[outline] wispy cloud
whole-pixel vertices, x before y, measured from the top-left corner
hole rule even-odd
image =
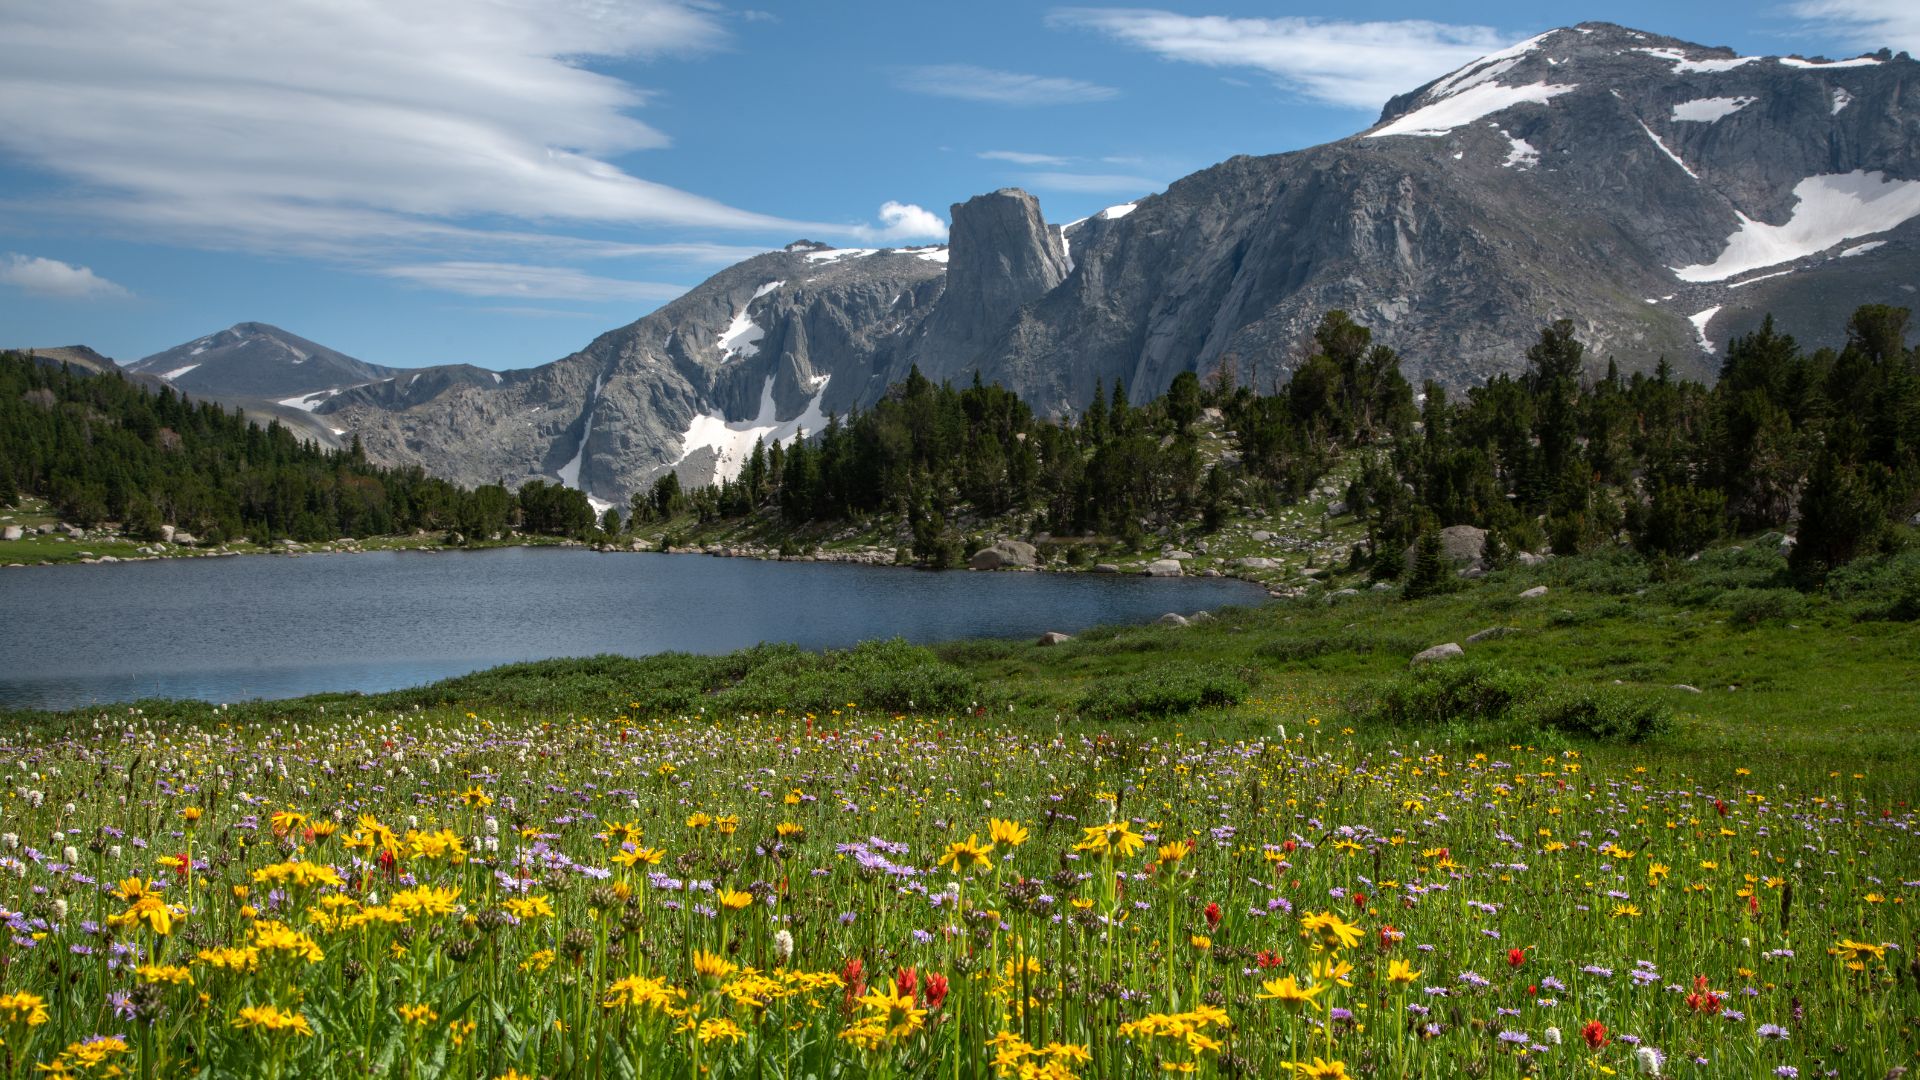
[[[964,64],[945,64],[906,68],[897,73],[896,83],[900,88],[917,93],[963,100],[1013,106],[1033,106],[1092,103],[1109,100],[1119,95],[1118,89],[1077,79],[1012,72]]]
[[[1850,44],[1866,49],[1884,47],[1920,53],[1920,10],[1909,0],[1803,0],[1789,6],[1793,13],[1817,24],[1821,29]]]
[[[580,57],[650,58],[711,50],[726,39],[716,14],[700,3],[650,0],[613,4],[590,0],[411,0],[403,4],[342,4],[327,0],[201,0],[157,7],[144,0],[71,0],[56,4],[8,5],[0,20],[10,59],[0,67],[0,152],[77,183],[61,207],[166,234],[279,250],[338,242],[341,236],[407,241],[458,231],[462,222],[577,223],[792,230],[798,225],[645,179],[609,162],[617,156],[665,146],[667,135],[631,114],[647,102],[640,88],[579,64]]]
[[[1160,181],[1138,176],[1118,174],[1094,174],[1054,171],[1027,174],[1022,178],[1025,186],[1036,189],[1093,194],[1118,194],[1143,195],[1160,190],[1163,185]]]
[[[685,293],[687,285],[626,280],[588,274],[572,268],[495,262],[448,261],[387,267],[377,271],[385,276],[447,292],[479,297],[502,297],[533,300],[620,301],[665,301]]]
[[[104,299],[131,296],[130,292],[122,286],[95,274],[91,269],[48,258],[11,253],[0,257],[0,284],[11,286],[36,296],[65,299]]]
[[[1048,154],[998,150],[979,152],[977,158],[989,160],[1005,161],[1028,166],[1059,166],[1066,165],[1070,159],[1065,157]]]
[[[1261,71],[1285,89],[1322,102],[1356,108],[1377,108],[1390,98],[1519,39],[1487,27],[1414,20],[1359,22],[1297,17],[1251,18],[1188,15],[1143,8],[1063,8],[1050,13],[1047,22],[1053,28],[1090,30],[1169,59],[1219,68],[1248,68]]]

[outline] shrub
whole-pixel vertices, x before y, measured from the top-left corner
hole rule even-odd
[[[1638,742],[1667,730],[1671,723],[1671,713],[1660,703],[1615,689],[1603,688],[1597,690],[1548,692],[1527,703],[1519,713],[1533,729],[1558,732],[1575,737],[1603,741]]]
[[[1428,665],[1363,687],[1347,702],[1347,711],[1354,720],[1384,725],[1426,727],[1468,726],[1555,734],[1590,740],[1636,742],[1668,729],[1671,715],[1663,705],[1614,689],[1552,689],[1540,678],[1472,660]]]
[[[1836,569],[1827,581],[1826,588],[1831,598],[1848,604],[1859,618],[1904,621],[1920,620],[1920,549],[1909,549],[1892,555],[1863,558]]]
[[[1356,719],[1393,726],[1423,726],[1502,717],[1517,703],[1537,692],[1537,679],[1493,665],[1468,660],[1431,664],[1360,687],[1348,708]]]
[[[1248,684],[1235,673],[1220,667],[1204,667],[1187,664],[1161,664],[1129,676],[1101,681],[1082,693],[1075,708],[1086,718],[1139,719],[1163,718],[1206,708],[1220,708],[1238,704],[1250,694]]]
[[[1720,601],[1729,611],[1728,622],[1737,627],[1753,627],[1773,623],[1782,623],[1799,616],[1806,610],[1806,598],[1795,590],[1778,588],[1739,588],[1728,591],[1721,596]]]

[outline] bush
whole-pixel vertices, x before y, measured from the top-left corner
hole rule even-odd
[[[1829,596],[1850,606],[1858,618],[1904,621],[1920,621],[1920,549],[1911,549],[1891,555],[1863,558],[1836,569],[1827,581],[1826,588]]]
[[[1492,665],[1471,661],[1453,661],[1424,665],[1406,673],[1360,687],[1348,709],[1358,720],[1393,726],[1425,726],[1504,717],[1511,708],[1538,692],[1539,682],[1535,678]]]
[[[1729,610],[1728,622],[1737,627],[1755,627],[1765,624],[1782,623],[1802,615],[1806,609],[1806,598],[1795,590],[1778,588],[1740,588],[1727,591],[1719,600]]]
[[[1219,667],[1199,667],[1188,664],[1162,664],[1132,675],[1102,681],[1084,692],[1075,707],[1082,717],[1105,719],[1144,719],[1161,718],[1187,713],[1204,708],[1220,708],[1238,704],[1250,694],[1248,684],[1235,673]]]
[[[1472,660],[1432,664],[1363,687],[1347,702],[1347,712],[1356,721],[1385,725],[1422,727],[1471,726],[1493,728],[1516,727],[1525,733],[1550,733],[1591,740],[1636,742],[1668,729],[1671,715],[1663,705],[1611,688],[1583,690],[1552,689],[1540,678]]]
[[[1520,711],[1521,716],[1533,729],[1559,732],[1573,737],[1602,741],[1638,742],[1667,730],[1671,723],[1671,713],[1658,702],[1630,695],[1620,690],[1603,688],[1584,692],[1563,691],[1546,693],[1527,703]]]

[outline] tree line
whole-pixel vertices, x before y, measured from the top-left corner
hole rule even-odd
[[[243,537],[263,543],[286,539],[309,542],[426,530],[482,538],[512,530],[567,536],[587,534],[596,519],[583,492],[536,480],[515,491],[493,484],[469,490],[427,475],[419,468],[386,468],[369,463],[357,436],[345,450],[323,449],[275,421],[263,426],[240,411],[188,398],[165,386],[154,392],[116,373],[92,374],[6,352],[0,355],[0,505],[14,505],[22,493],[44,497],[62,520],[86,527],[116,521],[130,537],[158,539],[163,525],[174,525],[211,544]]]
[[[1858,555],[1896,542],[1891,527],[1920,502],[1920,352],[1906,345],[1908,310],[1873,304],[1851,315],[1844,346],[1807,351],[1772,323],[1731,342],[1714,385],[1676,378],[1665,359],[1651,372],[1623,376],[1612,361],[1597,370],[1567,320],[1543,327],[1519,375],[1502,374],[1459,395],[1429,380],[1416,396],[1394,352],[1343,311],[1327,313],[1288,383],[1267,394],[1239,383],[1229,362],[1202,379],[1189,371],[1146,405],[1131,404],[1123,386],[1101,388],[1075,418],[1046,420],[1002,387],[934,385],[916,370],[872,408],[830,421],[816,440],[755,448],[739,477],[689,493],[672,474],[633,498],[631,520],[644,524],[691,512],[709,522],[776,510],[792,524],[833,522],[889,511],[909,522],[917,559],[950,566],[964,553],[956,521],[1024,512],[1056,535],[1097,533],[1137,547],[1149,525],[1197,517],[1214,528],[1234,506],[1278,506],[1304,498],[1345,455],[1359,455],[1343,499],[1367,532],[1352,559],[1383,580],[1403,573],[1405,548],[1446,525],[1487,528],[1495,551],[1581,552],[1624,541],[1650,556],[1686,556],[1727,535],[1794,528],[1793,569],[1810,583]],[[1218,409],[1232,451],[1203,455],[1195,425],[1205,409]]]

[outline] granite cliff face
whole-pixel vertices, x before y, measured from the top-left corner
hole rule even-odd
[[[1920,257],[1920,64],[1885,53],[1842,61],[1743,56],[1601,23],[1548,32],[1394,99],[1369,131],[1296,153],[1230,159],[1139,200],[1062,227],[1047,226],[1032,195],[1005,189],[953,206],[949,248],[840,250],[802,241],[727,269],[672,303],[556,362],[523,371],[428,379],[417,389],[360,387],[317,403],[323,421],[359,435],[377,460],[414,464],[465,483],[558,478],[617,503],[671,468],[694,485],[734,474],[757,438],[790,438],[873,401],[916,364],[933,379],[1002,381],[1046,412],[1081,408],[1099,381],[1148,399],[1183,371],[1211,372],[1226,363],[1263,390],[1289,378],[1310,329],[1327,308],[1346,308],[1402,353],[1409,376],[1465,386],[1523,366],[1525,348],[1548,319],[1573,318],[1597,363],[1647,370],[1665,356],[1684,374],[1710,376],[1726,340],[1774,310],[1788,331],[1812,343],[1835,341],[1846,313],[1862,302],[1915,303]]]

